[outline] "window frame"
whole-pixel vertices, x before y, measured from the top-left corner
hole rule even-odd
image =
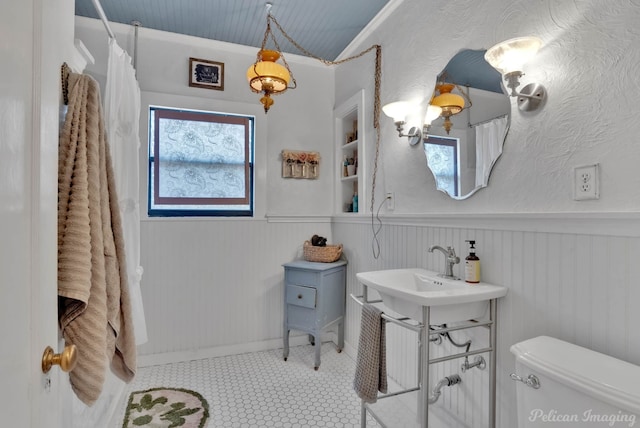
[[[461,186],[460,179],[459,162],[460,164],[459,153],[459,147],[460,139],[455,137],[450,137],[428,134],[424,141],[424,145],[429,144],[436,146],[449,147],[453,148],[453,175],[454,195],[449,195],[455,197],[459,196]],[[430,169],[429,159],[427,154],[427,164]],[[434,180],[439,181],[434,172]]]
[[[149,119],[148,127],[149,131],[153,120],[153,133],[149,132],[148,169],[148,203],[147,216],[152,217],[188,217],[192,216],[209,217],[253,217],[255,202],[255,184],[254,171],[256,118],[252,115],[247,115],[190,109],[148,105]],[[161,165],[159,153],[159,140],[160,128],[159,124],[161,119],[172,119],[203,122],[236,124],[245,126],[245,151],[244,174],[245,196],[241,198],[222,198],[192,197],[180,198],[160,196],[159,179],[159,173]],[[248,208],[234,209],[216,209],[215,206],[229,206],[232,205],[246,205]],[[208,209],[190,209],[183,206],[208,206]],[[153,208],[158,205],[167,206],[175,205],[175,208]],[[153,156],[151,151],[153,146]]]

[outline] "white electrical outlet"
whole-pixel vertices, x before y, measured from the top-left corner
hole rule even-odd
[[[386,204],[387,210],[391,211],[394,210],[395,206],[395,201],[393,192],[387,192],[385,195],[386,200]]]
[[[574,186],[574,200],[599,199],[599,164],[593,164],[591,165],[587,165],[574,167],[574,178],[573,182]]]

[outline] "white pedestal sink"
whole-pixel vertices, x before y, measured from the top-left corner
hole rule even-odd
[[[502,297],[507,294],[507,288],[486,283],[471,284],[461,280],[454,280],[442,278],[435,272],[419,268],[409,268],[356,273],[356,277],[360,283],[378,292],[385,306],[397,313],[418,321],[422,320],[422,309],[425,305],[430,307],[430,324],[435,325],[481,318],[487,314],[490,299]]]
[[[356,278],[364,285],[363,301],[352,295],[359,303],[371,302],[367,290],[372,289],[377,291],[386,307],[392,311],[403,316],[397,317],[388,313],[381,316],[386,320],[419,333],[419,352],[418,381],[419,389],[409,389],[391,394],[379,395],[377,403],[362,403],[362,427],[366,427],[366,413],[370,412],[376,420],[394,424],[397,419],[388,416],[383,403],[389,403],[388,407],[397,408],[396,398],[406,393],[414,393],[417,399],[417,412],[414,425],[402,425],[429,428],[429,365],[484,353],[488,355],[488,365],[490,372],[488,402],[489,408],[488,427],[495,428],[496,414],[496,341],[497,299],[506,295],[507,288],[486,283],[472,284],[459,280],[444,279],[435,272],[417,268],[410,268],[356,273]],[[488,346],[437,358],[431,359],[429,345],[431,336],[451,331],[459,331],[480,327],[489,327]],[[403,317],[408,317],[418,322],[407,323]],[[457,323],[453,325],[442,326],[449,323]]]

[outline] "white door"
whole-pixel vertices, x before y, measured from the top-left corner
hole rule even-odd
[[[73,43],[73,0],[22,0],[0,2],[0,132],[0,412],[3,426],[61,428],[59,384],[62,377],[57,366],[45,376],[40,369],[42,354],[47,344],[58,351],[57,301],[56,285],[57,267],[57,178],[58,114],[61,58],[69,52],[69,42]]]

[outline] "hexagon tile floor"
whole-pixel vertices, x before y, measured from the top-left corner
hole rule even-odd
[[[356,363],[345,353],[337,353],[333,343],[324,343],[321,349],[321,365],[318,371],[313,370],[313,347],[309,345],[291,348],[288,361],[283,361],[281,349],[191,361],[143,368],[139,369],[136,379],[128,386],[119,407],[119,414],[123,415],[130,392],[156,387],[173,387],[190,389],[198,392],[209,402],[210,414],[207,428],[246,428],[267,427],[290,428],[314,427],[355,428],[360,427],[360,401],[352,387]],[[379,427],[369,415],[367,427]],[[123,416],[115,427],[121,428]]]

